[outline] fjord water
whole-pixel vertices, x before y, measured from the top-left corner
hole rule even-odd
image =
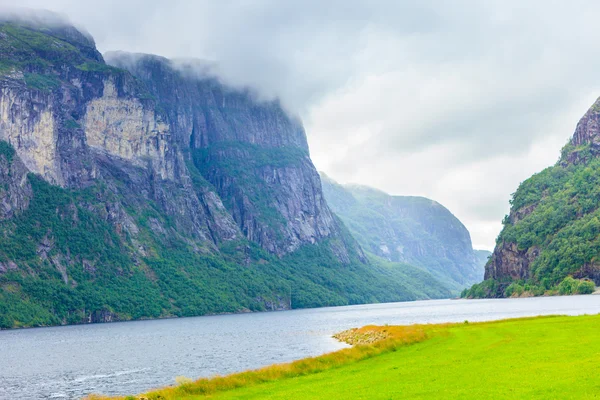
[[[558,314],[567,315],[600,314],[600,296],[583,296],[472,300],[438,300],[297,310],[280,312],[212,316],[201,317],[4,331],[0,332],[0,399],[79,398],[89,393],[120,394],[138,393],[155,387],[173,384],[176,376],[198,377],[229,373],[297,359],[336,350],[345,346],[331,338],[331,334],[345,329],[372,324],[402,324],[491,320],[525,316]]]

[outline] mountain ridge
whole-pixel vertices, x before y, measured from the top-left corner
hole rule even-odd
[[[340,216],[365,250],[390,261],[403,262],[422,267],[456,290],[461,290],[466,286],[481,280],[483,272],[482,254],[491,254],[482,250],[478,257],[472,247],[469,232],[460,221],[438,202],[421,196],[392,196],[378,189],[356,184],[340,185],[321,171],[324,194],[332,210]]]
[[[320,178],[310,159],[303,126],[274,102],[257,102],[249,92],[228,87],[214,79],[183,75],[167,59],[147,55],[122,68],[106,63],[91,39],[71,26],[37,25],[10,20],[0,23],[0,235],[0,328],[197,315],[212,313],[268,310],[307,307],[448,297],[449,291],[428,273],[407,265],[384,265],[371,262],[323,198]]]

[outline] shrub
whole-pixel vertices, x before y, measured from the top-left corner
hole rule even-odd
[[[533,286],[532,292],[534,296],[539,296],[544,295],[544,294],[546,291],[545,287],[541,286]]]
[[[577,293],[579,282],[570,276],[567,276],[558,286],[558,291],[560,295],[571,295]]]
[[[471,288],[464,290],[461,294],[461,298],[492,298],[501,296],[503,292],[502,292],[500,283],[492,279],[488,279],[478,284],[474,284]]]
[[[524,291],[524,287],[519,284],[520,283],[514,282],[513,282],[505,289],[504,294],[505,297],[518,297],[522,295]]]
[[[578,285],[577,289],[577,293],[580,294],[589,294],[593,293],[595,289],[595,285],[594,282],[586,280],[581,280]]]

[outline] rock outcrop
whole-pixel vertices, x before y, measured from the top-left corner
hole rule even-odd
[[[580,120],[577,125],[574,133],[570,141],[570,145],[577,147],[577,146],[590,145],[594,148],[598,148],[600,145],[600,99],[598,99],[590,108]]]
[[[519,249],[515,243],[508,243],[504,242],[499,246],[497,246],[492,254],[490,262],[486,267],[484,279],[502,279],[507,277],[513,280],[527,280],[530,276],[530,271],[529,267],[539,254],[539,251],[535,246],[528,249]]]

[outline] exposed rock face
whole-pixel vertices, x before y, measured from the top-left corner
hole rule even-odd
[[[590,108],[580,120],[577,125],[570,143],[574,146],[579,146],[587,144],[591,144],[594,148],[598,148],[600,145],[600,99],[598,99]]]
[[[581,279],[585,278],[590,279],[597,283],[600,282],[600,265],[596,262],[588,262],[583,264],[581,268],[573,274],[573,277],[577,279]]]
[[[54,105],[50,95],[38,92],[30,92],[15,82],[8,81],[0,91],[0,125],[1,139],[9,142],[16,148],[19,156],[30,170],[43,176],[54,183],[63,184],[60,161],[57,156],[57,132],[53,109]],[[24,79],[22,74],[15,74],[16,81]]]
[[[237,90],[221,84],[218,80],[202,72],[205,68],[201,61],[174,62],[159,56],[121,52],[110,52],[105,55],[107,63],[127,70],[146,84],[150,93],[160,101],[163,112],[169,116],[169,120],[178,136],[178,141],[192,148],[203,148],[219,142],[241,142],[259,145],[266,147],[290,147],[302,149],[309,152],[305,133],[300,121],[286,113],[277,101],[261,102],[248,90]]]
[[[286,114],[277,102],[260,103],[248,92],[231,89],[210,78],[193,75],[193,69],[177,70],[169,60],[154,56],[120,54],[111,58],[113,64],[130,70],[134,74],[104,65],[102,57],[93,49],[93,41],[84,35],[77,35],[70,29],[55,26],[53,34],[65,41],[63,47],[74,45],[78,50],[75,65],[71,63],[51,72],[51,87],[32,87],[31,77],[47,76],[48,71],[15,72],[4,76],[0,88],[0,139],[10,143],[29,171],[41,175],[49,182],[66,187],[84,187],[99,179],[125,178],[131,185],[128,190],[139,190],[146,197],[156,202],[176,219],[178,228],[209,246],[244,235],[267,250],[281,256],[296,250],[302,245],[339,235],[339,229],[322,196],[319,177],[308,155],[306,136],[300,122]],[[193,188],[189,164],[192,160],[210,184]],[[267,158],[256,163],[256,151],[272,149]],[[282,163],[277,157],[295,151],[293,159]],[[241,177],[237,169],[247,169],[246,162],[256,164]],[[9,41],[9,52],[19,53],[20,49]],[[204,158],[194,157],[194,152],[204,151]],[[253,147],[240,150],[240,142]],[[10,40],[11,28],[2,33]],[[344,248],[340,258],[348,259]],[[126,227],[124,221],[112,221]]]
[[[491,257],[485,267],[484,279],[507,280],[505,279],[520,280],[526,280],[530,278],[530,265],[536,259],[539,254],[539,250],[536,246],[526,249],[519,249],[516,243],[500,241],[496,245]],[[510,224],[515,225],[528,216],[537,208],[537,202],[520,208],[516,210],[511,210],[508,217]]]
[[[103,92],[102,97],[93,99],[87,103],[85,114],[83,118],[83,128],[85,133],[87,145],[93,148],[128,161],[135,165],[142,167],[152,166],[156,174],[163,180],[176,180],[174,166],[168,163],[173,160],[166,156],[169,149],[169,125],[156,118],[154,110],[144,107],[138,98],[120,98],[113,79],[109,78],[103,82]]]
[[[196,71],[199,67],[189,64],[177,65],[161,57],[118,52],[106,54],[108,62],[116,67],[125,68],[146,84],[152,96],[159,100],[164,117],[170,122],[173,146],[189,148],[195,156],[196,165],[205,177],[216,189],[233,218],[245,236],[275,254],[282,255],[292,252],[305,243],[315,243],[327,238],[340,236],[339,229],[322,195],[319,176],[310,159],[305,133],[300,121],[287,115],[277,102],[259,102],[249,91],[237,91],[219,84],[214,78],[199,76]],[[340,259],[348,259],[347,250],[341,246]]]
[[[492,255],[490,262],[486,267],[484,279],[500,279],[508,277],[514,280],[527,280],[530,276],[529,266],[539,254],[539,250],[535,247],[530,248],[526,250],[519,250],[515,243],[502,243],[501,246],[496,247]]]
[[[481,280],[483,273],[483,262],[474,254],[469,233],[462,223],[444,207],[436,202],[426,198],[403,196],[391,196],[385,193],[365,186],[349,185],[340,185],[322,173],[324,194],[333,211],[339,215],[365,249],[388,260],[422,266],[438,278],[458,289]]]

